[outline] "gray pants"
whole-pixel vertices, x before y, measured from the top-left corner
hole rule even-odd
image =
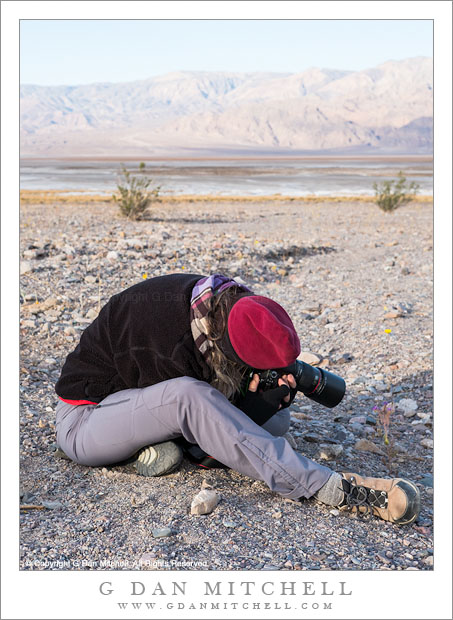
[[[330,478],[331,470],[310,460],[292,449],[282,436],[289,428],[289,416],[288,409],[279,412],[261,428],[208,383],[187,377],[180,377],[141,389],[127,389],[108,396],[98,405],[70,405],[60,401],[56,411],[56,432],[58,445],[72,460],[83,465],[98,466],[116,463],[129,458],[142,447],[183,436],[188,442],[197,444],[208,454],[237,472],[265,482],[271,490],[287,498],[311,497]]]

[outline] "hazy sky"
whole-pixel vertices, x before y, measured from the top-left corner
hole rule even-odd
[[[48,85],[131,81],[180,70],[255,71],[299,72],[311,67],[359,70],[375,66],[388,60],[396,60],[418,56],[432,57],[432,20],[426,20],[22,20],[20,26],[20,51],[21,83]]]

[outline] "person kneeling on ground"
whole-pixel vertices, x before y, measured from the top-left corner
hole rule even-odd
[[[383,519],[398,524],[409,524],[417,518],[420,508],[420,496],[417,487],[407,480],[366,478],[355,473],[337,473],[295,451],[283,436],[289,430],[290,418],[288,407],[296,395],[296,383],[292,374],[281,377],[276,388],[264,391],[258,390],[259,377],[256,373],[244,390],[244,378],[254,369],[283,368],[295,362],[300,352],[300,342],[290,317],[280,305],[223,275],[172,274],[145,280],[113,296],[82,334],[78,346],[67,357],[55,389],[60,399],[56,411],[57,444],[71,460],[86,466],[106,466],[133,458],[138,472],[146,476],[158,476],[175,471],[182,459],[181,444],[197,449],[207,457],[207,466],[223,465],[254,479],[264,481],[272,491],[290,499],[315,498],[325,504],[354,511],[373,513]]]

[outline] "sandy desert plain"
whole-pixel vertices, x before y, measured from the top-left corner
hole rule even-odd
[[[143,221],[123,219],[108,197],[60,192],[22,192],[21,196],[20,357],[20,567],[25,570],[101,570],[110,569],[163,570],[432,570],[433,562],[433,198],[421,197],[391,214],[383,213],[370,198],[223,197],[167,196],[154,203]],[[229,470],[203,470],[185,461],[177,472],[161,478],[140,478],[130,464],[95,468],[83,467],[58,456],[55,440],[55,384],[66,355],[74,349],[81,334],[111,295],[146,278],[180,271],[203,274],[218,272],[241,278],[258,294],[272,297],[286,308],[300,334],[303,351],[320,365],[346,378],[346,397],[334,410],[326,409],[299,394],[291,408],[292,422],[288,440],[294,448],[336,470],[376,476],[403,476],[415,481],[421,491],[422,509],[417,523],[400,528],[375,518],[364,520],[312,501],[291,502],[271,493],[264,484]],[[190,503],[202,486],[210,485],[222,498],[212,513],[204,516],[190,515]],[[375,408],[386,402],[395,404],[389,427],[390,445],[385,445]],[[168,536],[155,536],[166,527]]]

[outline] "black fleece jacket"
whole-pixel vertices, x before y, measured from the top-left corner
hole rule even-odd
[[[172,274],[143,281],[113,296],[101,310],[98,317],[83,332],[79,343],[74,351],[68,355],[55,389],[59,397],[69,400],[87,400],[98,403],[111,393],[130,388],[143,388],[169,379],[185,376],[197,378],[208,382],[212,381],[211,372],[194,342],[190,326],[190,300],[193,287],[204,276],[193,274]]]

